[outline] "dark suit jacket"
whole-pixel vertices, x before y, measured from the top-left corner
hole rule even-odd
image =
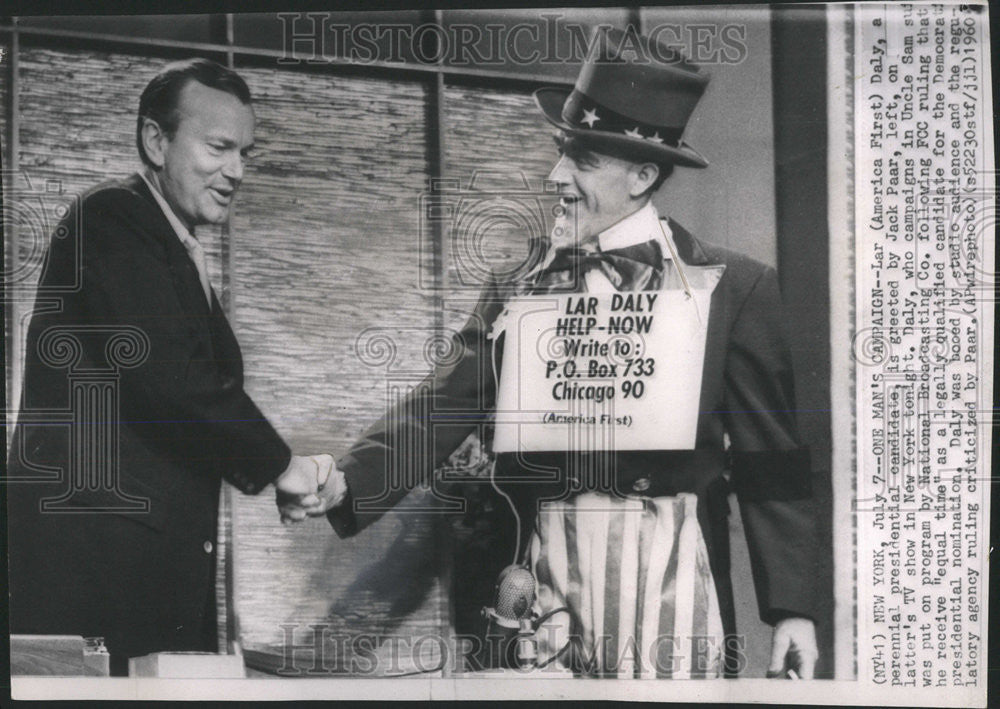
[[[217,508],[222,478],[247,493],[259,492],[286,468],[291,452],[244,391],[241,351],[216,298],[209,308],[192,261],[140,175],[104,185],[84,195],[51,240],[27,337],[21,414],[9,454],[9,510],[12,632],[19,633],[62,633],[104,636],[120,671],[122,658],[160,650],[215,650],[214,581]],[[98,389],[108,382],[94,384],[94,372],[112,373],[117,394],[81,412],[87,376]],[[62,359],[53,334],[67,333],[77,349]],[[114,332],[125,333],[131,340],[114,348]],[[75,408],[72,425],[52,424],[63,419]],[[137,365],[128,358],[146,349],[146,357]],[[74,283],[78,287],[57,295],[58,287]],[[77,401],[69,400],[75,381]]]
[[[676,223],[670,222],[679,257],[689,265],[726,264],[726,269],[711,299],[696,449],[660,455],[628,450],[615,454],[615,488],[620,492],[657,496],[689,491],[699,494],[699,516],[708,545],[726,631],[735,631],[726,518],[730,476],[739,498],[749,546],[761,618],[770,623],[791,615],[816,617],[814,579],[816,541],[808,452],[800,448],[795,431],[792,372],[775,270],[733,251],[700,243]],[[488,332],[511,292],[509,285],[492,283],[484,292],[468,323],[453,341],[459,355],[451,365],[438,367],[406,400],[369,429],[337,464],[346,474],[353,504],[329,512],[330,523],[341,536],[357,533],[400,500],[416,480],[429,476],[473,430],[489,436],[488,424],[496,395]],[[532,505],[540,497],[556,497],[566,492],[566,481],[586,454],[566,453],[561,458],[546,454],[515,462],[500,455],[496,471],[502,484],[504,475],[538,463],[563,470],[562,482],[554,486],[514,484],[507,489],[522,509],[521,520],[533,520]],[[724,433],[730,437],[730,451],[724,450]]]

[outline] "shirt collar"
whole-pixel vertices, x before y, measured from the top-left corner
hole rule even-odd
[[[660,218],[657,210],[651,201],[637,211],[602,232],[598,236],[598,243],[601,250],[605,251],[624,248],[652,240],[656,241],[660,246],[665,259],[669,259],[671,251],[665,239],[672,236],[671,230],[668,224]]]
[[[150,190],[155,200],[160,207],[181,242],[186,245],[188,240],[194,238],[193,234],[189,231],[182,221],[178,218],[165,199],[154,182],[142,170],[139,174],[146,183]]]

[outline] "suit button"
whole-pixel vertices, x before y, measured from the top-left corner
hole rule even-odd
[[[211,541],[206,540],[203,544],[203,548],[206,554],[210,554],[213,552],[214,546]]]
[[[649,489],[651,485],[651,480],[647,477],[640,477],[634,481],[632,487],[633,491],[638,492],[643,492]]]

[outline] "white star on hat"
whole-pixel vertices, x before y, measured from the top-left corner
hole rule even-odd
[[[580,122],[587,123],[588,127],[592,128],[594,123],[599,121],[601,119],[597,116],[596,109],[585,109],[583,117]]]
[[[626,136],[641,139],[643,138],[638,129],[638,126],[630,130],[625,130],[624,132]]]
[[[659,137],[658,132],[659,131],[656,131],[653,136],[650,136],[645,139],[653,141],[659,143],[663,143],[664,141],[663,139]]]

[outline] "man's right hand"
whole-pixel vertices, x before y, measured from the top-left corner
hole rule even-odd
[[[347,491],[346,481],[342,472],[337,469],[332,456],[325,454],[311,456],[293,456],[288,467],[275,482],[276,492],[276,501],[283,524],[299,522],[309,517],[324,515],[328,510],[343,502]]]
[[[296,522],[305,519],[310,512],[320,507],[323,503],[318,494],[322,472],[319,456],[293,456],[287,468],[275,481],[276,495],[276,502],[283,523]]]

